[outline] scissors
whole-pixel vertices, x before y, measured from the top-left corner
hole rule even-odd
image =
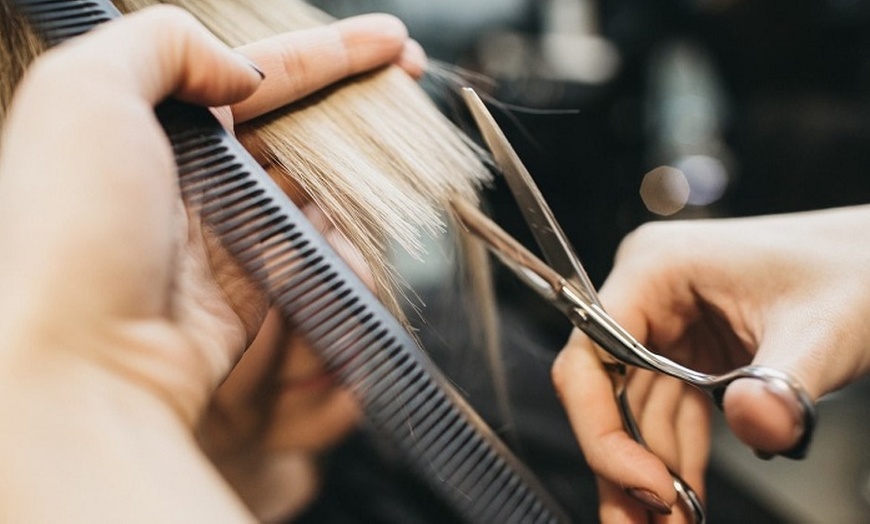
[[[785,457],[799,459],[805,457],[815,427],[816,417],[815,405],[803,386],[789,374],[766,366],[748,365],[721,375],[714,375],[696,371],[649,350],[605,312],[595,289],[574,250],[535,183],[491,114],[473,89],[464,87],[462,94],[498,167],[506,180],[547,262],[543,262],[470,203],[457,198],[451,204],[460,222],[525,283],[546,299],[599,345],[598,355],[609,374],[625,428],[636,441],[645,446],[645,442],[629,406],[626,393],[627,364],[670,376],[689,384],[706,393],[718,408],[722,409],[725,390],[735,380],[745,378],[763,381],[784,396],[791,395],[790,400],[797,400],[803,416],[803,434],[794,447],[779,454]],[[675,472],[671,471],[675,489],[695,522],[704,522],[706,517],[700,499],[692,488]]]

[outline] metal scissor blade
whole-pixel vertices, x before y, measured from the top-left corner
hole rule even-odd
[[[593,304],[601,306],[596,291],[567,238],[535,183],[495,120],[475,91],[471,88],[462,88],[463,96],[497,164],[501,170],[548,264],[585,295],[584,298]]]
[[[569,310],[560,296],[567,280],[539,259],[482,213],[473,205],[458,196],[451,200],[453,210],[460,222],[511,270],[524,282],[543,297],[567,313]]]

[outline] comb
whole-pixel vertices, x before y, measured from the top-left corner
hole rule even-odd
[[[180,190],[187,206],[197,212],[230,252],[267,293],[271,301],[314,348],[343,385],[352,391],[363,407],[367,424],[378,436],[391,444],[425,483],[468,522],[569,522],[568,517],[525,466],[520,462],[450,384],[401,325],[358,278],[244,148],[206,109],[169,99],[155,110],[172,144],[178,169]],[[109,0],[12,0],[49,45],[55,45],[121,15]]]

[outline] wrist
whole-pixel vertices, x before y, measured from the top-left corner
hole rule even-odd
[[[222,474],[261,522],[286,522],[297,516],[316,499],[321,487],[322,474],[317,456],[302,452],[292,452],[260,449],[260,450],[222,458],[215,462]]]
[[[0,428],[0,461],[4,466],[4,474],[0,476],[0,520],[48,521],[65,520],[98,521],[167,521],[209,520],[209,516],[224,520],[250,520],[243,506],[203,456],[193,440],[190,430],[176,412],[152,394],[85,361],[60,352],[48,352],[34,347],[22,352],[21,350],[0,351]]]

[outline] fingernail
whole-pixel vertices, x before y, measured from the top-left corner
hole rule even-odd
[[[265,80],[266,75],[265,74],[257,65],[250,61],[248,61],[250,67],[260,76],[261,80]]]
[[[420,78],[426,71],[428,62],[426,53],[420,44],[416,40],[409,39],[405,43],[397,65],[403,69],[414,78]]]
[[[265,80],[266,75],[252,60],[245,55],[240,52],[237,52],[238,56],[252,69],[259,75],[261,80]]]
[[[653,492],[642,488],[626,488],[625,492],[630,496],[641,503],[649,509],[659,514],[666,515],[670,515],[672,512],[671,507],[666,502]]]
[[[772,453],[767,452],[759,450],[755,449],[757,450],[753,450],[753,452],[757,458],[767,461],[771,460],[774,456]]]

